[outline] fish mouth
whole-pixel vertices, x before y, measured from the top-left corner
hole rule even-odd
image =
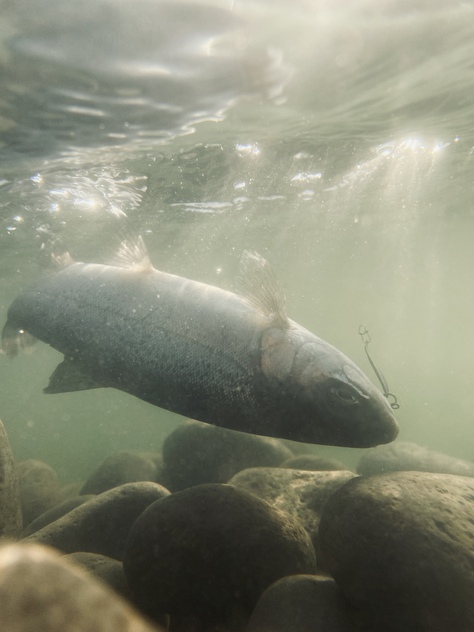
[[[387,401],[383,399],[377,408],[367,421],[365,430],[361,429],[359,436],[362,437],[362,443],[359,447],[374,447],[378,445],[390,443],[396,439],[400,430],[398,422],[393,414]],[[364,436],[368,441],[363,440]]]
[[[395,440],[399,433],[399,426],[397,421],[393,415],[388,419],[386,424],[379,426],[378,430],[379,430],[378,436],[375,441],[370,443],[365,447],[373,447],[377,445],[386,444],[391,442]]]

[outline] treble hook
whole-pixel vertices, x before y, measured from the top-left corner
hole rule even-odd
[[[371,357],[368,350],[368,346],[371,340],[368,330],[364,325],[360,325],[359,330],[359,334],[361,337],[368,360],[376,375],[382,387],[383,394],[387,399],[390,406],[394,410],[399,408],[400,406],[395,395],[389,391],[389,386],[382,372],[380,371]]]

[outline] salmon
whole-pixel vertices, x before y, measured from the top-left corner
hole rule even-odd
[[[156,270],[149,259],[140,237],[133,243],[123,241],[117,262],[113,265],[73,262],[67,254],[62,257],[62,268],[47,275],[19,294],[9,309],[7,321],[2,333],[2,349],[11,358],[37,338],[64,354],[64,359],[55,369],[44,392],[51,394],[109,387],[126,392],[154,405],[193,419],[233,430],[303,442],[351,447],[367,447],[390,442],[398,435],[398,425],[387,401],[356,364],[334,347],[287,317],[284,292],[268,262],[257,253],[243,252],[236,293],[193,280]]]

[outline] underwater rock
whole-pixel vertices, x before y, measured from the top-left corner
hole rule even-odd
[[[20,534],[22,527],[22,514],[19,483],[10,444],[3,424],[0,420],[0,537],[16,537]]]
[[[122,562],[112,558],[99,554],[83,552],[69,554],[64,556],[64,558],[82,567],[98,579],[105,583],[122,597],[124,597],[134,605],[134,599],[125,576]],[[167,616],[156,617],[157,622],[165,628],[169,627],[168,626]]]
[[[148,623],[124,600],[84,571],[66,561],[55,552],[47,548],[36,545],[27,545],[19,543],[5,546],[0,549],[0,629],[5,632],[158,632],[159,628]]]
[[[51,466],[39,460],[29,459],[18,463],[16,468],[20,487],[20,495],[23,518],[23,524],[25,527],[36,518],[63,500],[60,484],[57,474]]]
[[[356,475],[350,471],[325,471],[315,472],[300,470],[273,468],[252,468],[240,472],[229,481],[231,485],[262,498],[275,508],[289,513],[301,523],[311,538],[318,558],[318,565],[321,561],[318,555],[319,544],[318,539],[318,528],[321,514],[325,504],[333,493]]]
[[[22,532],[22,539],[32,534],[62,517],[77,507],[83,504],[94,497],[93,495],[83,495],[68,499],[50,509],[39,516],[28,525]]]
[[[337,586],[333,579],[326,577],[314,575],[293,575],[281,579],[274,583],[263,593],[252,614],[246,632],[355,632],[355,628],[350,618],[348,607]]]
[[[218,625],[241,627],[249,617],[263,591],[279,578],[292,574],[316,572],[316,561],[313,546],[303,527],[290,515],[276,510],[260,499],[230,485],[209,484],[192,487],[166,497],[154,503],[137,520],[130,533],[123,561],[126,577],[137,602],[146,614],[153,617],[158,613],[168,613],[171,618],[172,629],[185,629],[184,621],[194,621],[195,629],[206,629]]]
[[[178,491],[195,485],[209,483],[226,483],[234,474],[246,468],[260,466],[277,466],[292,455],[291,451],[277,439],[241,433],[193,421],[189,421],[168,435],[163,444],[164,475],[165,486],[172,491]]]
[[[169,494],[169,491],[159,484],[150,482],[138,482],[126,484],[103,493],[86,502],[54,522],[26,538],[24,542],[38,543],[54,547],[65,553],[86,552],[97,553],[121,560],[125,543],[132,525],[141,513],[153,502]]]
[[[378,632],[472,632],[474,628],[474,479],[444,474],[407,472],[352,479],[331,497],[325,507],[320,524],[320,545],[325,564],[350,603],[361,611],[365,622],[363,629]]]
[[[398,441],[389,445],[368,449],[361,458],[357,467],[357,472],[363,476],[400,471],[416,471],[451,474],[474,477],[474,462],[465,461],[442,453],[430,450],[414,443]]]
[[[118,486],[128,483],[142,481],[148,481],[157,482],[158,472],[160,465],[160,455],[152,453],[128,451],[124,450],[110,456],[106,458],[96,470],[91,475],[84,484],[81,490],[80,494],[98,494]]]
[[[335,459],[314,454],[302,454],[297,456],[294,456],[281,463],[280,467],[285,468],[312,471],[334,471],[338,470],[347,471],[348,467],[343,463]]]
[[[124,597],[130,599],[131,595],[129,587],[125,577],[122,563],[115,559],[100,554],[84,552],[77,552],[62,556],[73,564],[77,564],[102,581],[115,591]]]
[[[62,495],[65,500],[79,496],[84,483],[83,481],[73,481],[66,484],[62,486]]]

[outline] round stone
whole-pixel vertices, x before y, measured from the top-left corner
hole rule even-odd
[[[169,435],[163,443],[164,483],[171,491],[178,491],[195,485],[209,483],[226,483],[236,473],[247,468],[261,466],[277,466],[293,454],[279,439],[251,435],[193,421],[188,421]]]
[[[319,530],[321,551],[326,566],[349,601],[365,615],[365,630],[392,632],[472,632],[474,625],[474,479],[444,474],[409,472],[398,472],[386,475],[354,478],[332,496],[324,508]]]
[[[314,575],[293,575],[281,579],[274,583],[264,592],[251,616],[246,632],[355,632],[355,628],[350,616],[348,606],[332,578]]]
[[[301,573],[314,573],[316,568],[315,553],[310,539],[302,526],[289,515],[274,509],[263,500],[229,485],[209,484],[193,487],[171,495],[154,503],[141,515],[132,528],[123,560],[126,577],[137,601],[146,613],[153,616],[163,613],[171,615],[172,621],[183,617],[198,619],[201,625],[227,625],[233,619],[245,620],[250,614],[263,591],[276,580],[287,575]]]

